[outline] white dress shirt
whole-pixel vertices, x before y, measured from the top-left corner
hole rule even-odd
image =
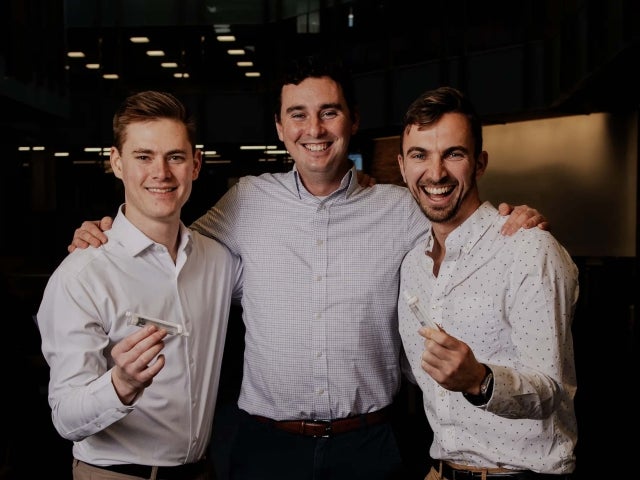
[[[400,385],[401,372],[400,365],[401,345],[397,321],[397,302],[401,261],[406,253],[424,236],[429,224],[406,188],[386,183],[363,189],[357,182],[355,168],[346,174],[339,189],[327,197],[317,198],[305,189],[294,166],[291,172],[244,177],[192,227],[221,241],[242,258],[244,268],[243,315],[246,328],[243,377],[238,405],[247,412],[275,419],[334,419],[378,410],[390,404]]]
[[[166,466],[195,462],[202,458],[210,438],[231,297],[240,296],[241,263],[224,246],[181,225],[179,251],[175,265],[166,247],[152,241],[130,223],[122,213],[122,206],[110,230],[105,232],[110,240],[100,248],[78,249],[65,258],[49,279],[37,316],[44,356],[50,367],[49,399],[54,425],[61,436],[74,442],[73,453],[75,458],[96,465],[129,463]],[[111,382],[111,369],[115,366],[109,353],[113,345],[138,328],[127,324],[127,311],[180,324],[188,335],[167,336],[162,354],[167,358],[164,367],[132,405],[122,405]]]
[[[549,232],[538,229],[521,229],[512,237],[500,235],[500,229],[507,217],[500,216],[494,207],[485,202],[470,218],[447,236],[446,253],[437,277],[433,275],[433,260],[424,253],[431,250],[433,238],[411,251],[403,262],[401,274],[401,288],[418,297],[421,309],[450,334],[468,344],[479,362],[488,364],[494,375],[493,394],[486,407],[475,407],[458,392],[451,392],[438,385],[420,366],[425,339],[418,335],[419,324],[402,296],[399,301],[399,319],[401,336],[412,370],[422,391],[425,410],[435,436],[430,451],[431,458],[472,466],[526,469],[544,473],[568,473],[574,470],[577,428],[573,402],[576,389],[576,378],[571,324],[578,295],[578,270],[568,253]]]

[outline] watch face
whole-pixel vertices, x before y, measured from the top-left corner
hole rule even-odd
[[[487,396],[488,391],[491,383],[493,379],[493,375],[492,372],[489,372],[482,382],[481,384],[480,391],[481,395],[486,396]]]

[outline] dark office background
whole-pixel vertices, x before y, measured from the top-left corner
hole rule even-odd
[[[395,158],[381,157],[375,147],[381,139],[396,135],[403,110],[420,91],[438,84],[451,84],[470,91],[488,126],[602,113],[612,119],[612,138],[620,137],[615,125],[637,125],[640,102],[640,4],[634,0],[524,0],[346,1],[314,0],[1,0],[0,5],[0,152],[3,164],[0,183],[0,294],[4,308],[1,353],[3,388],[0,431],[0,479],[36,478],[40,475],[70,478],[70,443],[59,438],[52,426],[47,401],[48,370],[40,354],[39,336],[32,318],[49,275],[66,254],[66,247],[80,221],[114,214],[123,192],[99,153],[85,152],[84,147],[109,147],[111,139],[110,120],[115,106],[131,91],[154,88],[175,92],[199,117],[201,142],[211,153],[183,214],[187,224],[211,206],[239,176],[291,169],[291,159],[286,155],[239,148],[244,144],[283,147],[276,138],[271,110],[274,75],[289,56],[322,48],[341,56],[353,69],[362,110],[362,125],[351,150],[363,156],[363,169],[384,181],[393,181]],[[577,479],[597,474],[612,478],[633,478],[638,414],[634,394],[638,372],[638,331],[635,308],[638,303],[637,234],[622,253],[609,254],[606,243],[573,256],[580,269],[581,294],[573,326],[579,387],[576,402],[579,430]],[[428,464],[429,431],[422,414],[419,392],[405,385],[398,403],[398,434],[419,479]],[[220,421],[224,429],[226,406],[235,400],[241,371],[242,327],[239,309],[232,310],[219,402]],[[592,215],[595,208],[569,200],[557,184],[540,197],[544,205],[571,204],[572,222],[586,223],[596,237],[620,212]],[[637,213],[638,131],[631,135],[634,164],[627,174],[634,194],[622,201]],[[226,49],[242,47],[254,67],[238,67]],[[215,31],[225,24],[237,40],[231,45],[217,43]],[[566,223],[553,206],[541,209],[554,225]],[[145,56],[146,48],[165,50],[166,60]],[[148,46],[129,43],[129,37],[145,35],[152,40]],[[615,190],[595,170],[592,184]],[[159,67],[164,60],[178,64],[173,71]],[[85,58],[68,58],[70,51],[84,51]],[[539,177],[531,191],[546,188]],[[261,72],[259,77],[245,77],[246,70]],[[118,79],[104,79],[106,73],[118,74]]]

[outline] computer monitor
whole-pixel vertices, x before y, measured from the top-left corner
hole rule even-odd
[[[353,161],[355,165],[357,170],[362,171],[363,169],[363,158],[361,153],[352,152],[354,153],[348,153],[348,158],[352,160]]]

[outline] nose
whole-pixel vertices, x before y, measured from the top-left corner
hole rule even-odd
[[[431,179],[432,181],[436,182],[447,176],[447,171],[445,167],[445,164],[442,158],[438,157],[433,159],[429,164],[427,170],[427,174]]]
[[[315,116],[311,116],[309,122],[308,129],[310,135],[314,137],[318,137],[322,136],[325,132],[325,128],[322,119]]]
[[[171,174],[168,162],[161,158],[154,160],[153,165],[152,173],[154,178],[168,178]]]

